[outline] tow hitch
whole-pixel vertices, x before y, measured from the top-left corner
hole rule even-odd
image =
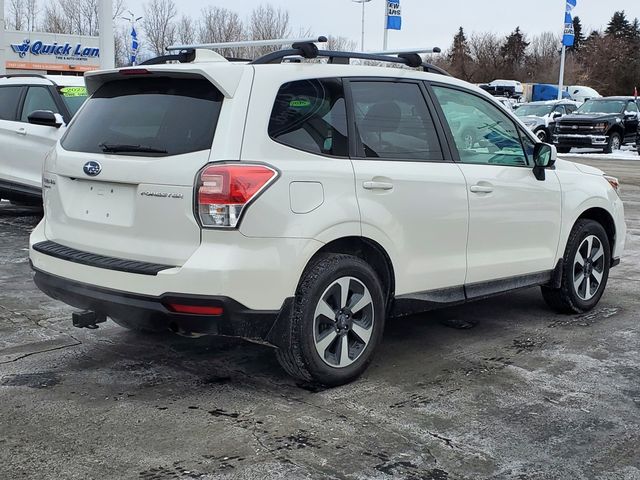
[[[87,311],[72,312],[72,318],[73,326],[79,328],[97,329],[100,326],[97,324],[106,322],[106,316],[92,311],[87,310]]]

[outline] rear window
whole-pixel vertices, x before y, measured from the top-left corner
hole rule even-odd
[[[60,144],[67,150],[91,153],[104,153],[107,145],[111,153],[141,156],[156,156],[175,155],[210,149],[213,139],[223,97],[211,83],[203,79],[187,78],[148,77],[113,81],[102,86],[87,101],[86,106],[79,113]],[[139,147],[137,151],[126,147]]]

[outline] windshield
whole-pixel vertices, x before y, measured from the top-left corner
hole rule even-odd
[[[82,86],[62,86],[58,87],[58,91],[61,96],[71,115],[74,116],[82,105],[87,99],[88,95],[86,87]]]
[[[158,156],[175,155],[211,149],[215,129],[223,98],[219,91],[207,80],[200,78],[145,77],[112,81],[99,88],[88,101],[69,128],[61,144],[66,150],[94,153],[105,153],[142,156]]]
[[[617,114],[623,111],[627,102],[620,100],[588,100],[575,112],[578,114],[589,114],[596,113]]]
[[[535,116],[542,117],[550,113],[554,107],[553,105],[522,105],[515,111],[516,115],[520,117],[529,116]]]

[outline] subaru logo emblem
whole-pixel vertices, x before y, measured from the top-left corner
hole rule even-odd
[[[84,164],[83,170],[86,175],[93,177],[99,175],[102,169],[101,164],[95,161],[90,161]]]

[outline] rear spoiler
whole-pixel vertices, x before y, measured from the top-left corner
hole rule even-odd
[[[234,96],[243,74],[248,70],[244,65],[226,62],[220,62],[220,68],[211,69],[211,63],[205,65],[209,68],[196,68],[191,64],[154,65],[130,67],[118,69],[93,71],[85,73],[85,82],[90,96],[104,84],[112,81],[144,75],[183,78],[187,76],[192,77],[203,77],[210,81],[227,99]],[[203,66],[202,62],[199,66]]]

